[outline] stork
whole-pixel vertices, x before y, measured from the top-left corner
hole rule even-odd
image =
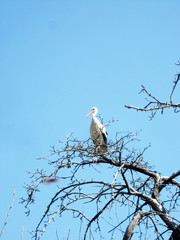
[[[87,117],[92,114],[92,119],[90,127],[90,134],[93,141],[96,147],[96,151],[100,153],[105,153],[107,150],[107,133],[105,127],[103,125],[96,117],[98,110],[96,107],[93,107],[90,112],[87,116]]]

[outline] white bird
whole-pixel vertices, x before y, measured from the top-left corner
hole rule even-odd
[[[90,127],[90,134],[93,141],[96,147],[96,151],[98,152],[105,153],[107,150],[107,133],[105,127],[103,125],[96,117],[98,110],[96,107],[93,107],[90,112],[87,116],[87,117],[92,114],[92,119]]]

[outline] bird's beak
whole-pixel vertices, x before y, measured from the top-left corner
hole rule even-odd
[[[89,111],[91,112],[87,115],[87,117],[93,113],[93,111]]]

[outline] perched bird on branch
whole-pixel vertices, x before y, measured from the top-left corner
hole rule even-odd
[[[96,107],[93,107],[90,112],[87,116],[87,117],[92,114],[92,119],[90,127],[90,134],[93,141],[96,147],[96,151],[99,153],[105,153],[107,150],[107,133],[105,127],[103,125],[96,117],[98,110]]]

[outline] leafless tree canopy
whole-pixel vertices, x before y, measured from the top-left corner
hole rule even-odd
[[[180,239],[180,222],[174,213],[178,210],[180,202],[180,184],[177,179],[180,175],[180,170],[171,174],[171,176],[164,176],[152,168],[145,159],[145,154],[149,146],[140,151],[136,146],[138,143],[138,134],[127,133],[126,135],[116,134],[113,140],[109,140],[107,153],[101,154],[97,154],[91,139],[85,141],[79,140],[71,134],[67,134],[65,143],[60,141],[57,148],[52,146],[50,155],[44,158],[48,161],[49,167],[52,171],[48,173],[44,170],[39,170],[31,174],[32,183],[26,186],[27,192],[27,198],[22,198],[22,202],[25,203],[28,214],[30,210],[30,204],[35,201],[35,197],[38,191],[41,191],[41,185],[53,182],[57,185],[57,192],[52,196],[48,196],[49,202],[41,217],[33,234],[36,240],[42,237],[50,223],[58,217],[63,218],[64,212],[71,212],[73,217],[79,219],[81,226],[79,235],[79,239],[96,239],[94,236],[98,233],[100,239],[121,239],[125,240],[134,239],[152,239],[152,234],[154,239]],[[172,89],[169,103],[163,103],[149,93],[143,85],[143,90],[150,98],[149,103],[144,108],[128,107],[143,111],[152,111],[169,107],[173,107],[177,113],[180,104],[174,104],[172,100],[172,96],[180,77],[179,73]]]

